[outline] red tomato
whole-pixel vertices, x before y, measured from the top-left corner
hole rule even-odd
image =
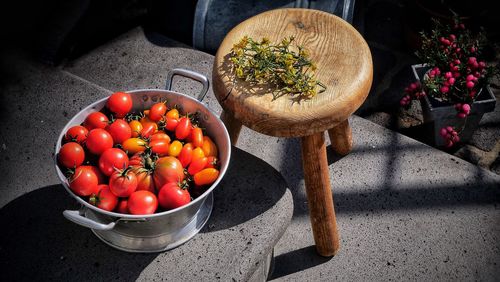
[[[218,153],[217,147],[213,141],[207,136],[204,136],[203,139],[203,143],[202,148],[206,157],[213,156],[215,156],[216,157]]]
[[[107,101],[106,106],[113,114],[114,112],[115,117],[122,118],[131,111],[133,104],[130,94],[122,92],[117,92],[115,93],[114,93],[109,97]]]
[[[175,134],[176,138],[180,140],[184,140],[186,138],[190,135],[192,126],[191,121],[188,117],[184,117],[180,119],[178,124],[175,130]]]
[[[196,127],[191,130],[191,142],[192,142],[194,147],[202,147],[203,143],[203,132],[201,128],[197,127]]]
[[[141,132],[143,128],[143,126],[140,122],[136,120],[133,120],[129,122],[129,125],[131,129],[132,133],[132,137],[139,137]]]
[[[192,161],[188,168],[188,172],[190,175],[194,175],[206,167],[208,161],[207,157],[202,157],[204,158],[201,158],[193,160]]]
[[[128,214],[129,213],[128,208],[128,199],[124,198],[123,199],[119,199],[119,201],[116,208],[116,212],[124,214]]]
[[[145,122],[147,123],[143,123],[143,128],[140,135],[141,135],[142,138],[148,138],[156,132],[158,127],[156,123],[152,122]]]
[[[128,139],[132,137],[132,130],[128,123],[125,120],[121,119],[116,119],[115,121],[106,127],[106,129],[110,134],[111,135],[114,142],[114,144],[119,144],[123,143],[126,139]]]
[[[179,111],[175,108],[170,110],[169,110],[166,115],[167,118],[172,119],[178,120],[179,118]]]
[[[92,194],[90,198],[89,199],[89,203],[107,211],[113,211],[116,207],[118,203],[118,197],[112,193],[108,185],[102,184],[103,185],[98,185],[98,191],[96,194]]]
[[[191,199],[190,195],[187,189],[182,189],[176,182],[172,182],[166,184],[162,186],[158,194],[158,199],[159,205],[163,208],[168,210],[177,208],[185,205],[189,203]]]
[[[89,132],[87,128],[86,128],[82,126],[79,125],[69,128],[64,137],[65,142],[76,142],[82,145],[85,141]]]
[[[107,183],[107,180],[103,173],[101,172],[99,168],[95,166],[90,166],[91,165],[87,166],[83,166],[81,167],[85,167],[93,171],[97,177],[98,181],[98,184],[103,184]]]
[[[160,156],[165,156],[169,153],[169,149],[170,145],[167,140],[153,140],[155,141],[150,141],[149,146],[151,147],[151,151],[154,153],[158,154]]]
[[[81,166],[76,168],[74,173],[69,180],[70,188],[73,192],[79,196],[88,196],[93,193],[97,193],[98,185],[98,179],[94,171],[87,166]]]
[[[85,158],[84,148],[77,143],[75,142],[70,142],[63,145],[60,150],[58,156],[59,163],[63,166],[67,168],[75,168],[81,165]]]
[[[129,164],[129,159],[127,155],[123,150],[116,148],[110,148],[103,152],[99,159],[99,168],[105,176],[109,176],[117,169],[125,169]]]
[[[147,143],[147,142],[142,139],[138,138],[129,138],[122,143],[122,148],[129,154],[135,154],[139,152],[145,151]]]
[[[211,157],[207,157],[207,163],[206,168],[217,168],[219,166],[218,161],[219,160],[215,157],[213,156],[209,156]]]
[[[156,210],[158,206],[158,201],[156,196],[152,192],[141,190],[143,191],[137,191],[131,194],[128,200],[128,209],[131,214],[142,215],[153,214]]]
[[[178,158],[184,168],[187,167],[192,160],[193,145],[190,143],[188,143],[184,145],[178,156]]]
[[[154,182],[157,187],[162,187],[165,183],[172,182],[179,182],[183,181],[185,176],[182,165],[178,159],[174,157],[169,156],[163,157],[158,159],[155,164],[155,169],[153,174]]]
[[[179,121],[178,119],[168,118],[167,117],[165,128],[170,131],[174,131],[178,125]]]
[[[137,178],[135,174],[131,169],[132,168],[127,168],[127,169],[116,171],[111,175],[109,182],[109,186],[111,190],[116,196],[121,197],[127,197],[131,195],[137,188],[138,183]]]
[[[100,112],[93,112],[87,116],[83,124],[83,126],[89,130],[91,130],[95,128],[99,128],[103,129],[108,125],[109,121],[109,120],[106,115]]]
[[[168,155],[173,157],[177,157],[179,155],[181,151],[183,146],[181,142],[177,140],[174,140],[170,145],[168,151]]]
[[[194,174],[194,180],[195,184],[199,186],[211,184],[216,180],[219,175],[219,171],[217,169],[213,168],[206,168]]]
[[[106,130],[98,128],[94,129],[92,129],[89,133],[86,142],[86,146],[87,148],[92,154],[99,155],[103,153],[106,150],[113,147],[113,141],[112,137]]]
[[[159,131],[151,136],[150,141],[160,140],[164,140],[168,142],[169,143],[171,142],[171,138],[165,132],[161,132]]]
[[[167,110],[167,106],[163,103],[160,102],[155,104],[150,108],[149,115],[148,114],[149,119],[155,122],[157,122],[161,120],[165,114]]]

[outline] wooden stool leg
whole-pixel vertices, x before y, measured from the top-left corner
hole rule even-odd
[[[330,184],[324,132],[321,132],[310,136],[302,137],[302,155],[305,184],[312,228],[317,251],[321,256],[332,256],[336,254],[340,246],[336,222],[333,199]]]
[[[348,154],[352,150],[353,144],[351,127],[347,118],[346,120],[340,123],[335,127],[329,130],[328,131],[329,137],[331,142],[332,150],[339,155],[344,156]]]
[[[242,126],[242,123],[233,116],[225,111],[223,111],[220,117],[227,129],[230,137],[231,143],[232,145],[236,145]]]

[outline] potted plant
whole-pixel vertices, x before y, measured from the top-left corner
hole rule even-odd
[[[482,48],[485,43],[485,37],[480,33],[474,34],[469,30],[456,18],[453,25],[445,25],[434,19],[434,29],[429,33],[421,32],[422,46],[415,55],[426,64],[412,65],[413,71],[417,80],[405,89],[406,94],[400,101],[401,106],[408,107],[412,100],[420,100],[424,119],[424,123],[429,123],[433,129],[434,137],[434,145],[439,146],[451,147],[460,142],[468,140],[484,114],[495,109],[496,99],[488,85],[491,77],[497,73],[497,69],[487,65],[482,56]]]

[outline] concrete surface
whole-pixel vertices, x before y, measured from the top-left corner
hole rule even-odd
[[[55,141],[66,122],[81,108],[111,92],[68,72],[2,57],[1,120],[3,125],[0,129],[0,169],[4,174],[0,181],[2,192],[0,204],[0,218],[4,225],[0,239],[0,265],[2,281],[38,281],[57,280],[104,281],[167,280],[180,281],[209,280],[238,281],[263,278],[252,276],[257,270],[260,275],[267,274],[262,269],[266,259],[290,222],[293,212],[293,201],[285,181],[277,171],[261,160],[234,147],[231,165],[224,179],[214,192],[214,209],[206,226],[194,238],[178,248],[160,254],[129,254],[114,249],[104,244],[88,229],[79,226],[63,218],[62,212],[67,209],[77,209],[76,201],[69,196],[56,176],[53,159]]]
[[[308,216],[302,171],[299,140],[268,137],[244,128],[240,136],[238,147],[263,159],[283,174],[291,189],[294,201],[294,216],[291,224],[275,248],[276,259],[274,279],[288,281],[320,281],[343,280],[351,281],[426,280],[477,280],[494,281],[500,277],[500,208],[500,176],[361,118],[353,116],[351,120],[355,145],[352,153],[343,158],[336,157],[328,147],[330,172],[341,239],[341,249],[337,256],[332,258],[323,258],[316,255]],[[125,36],[130,43],[122,46],[119,39],[72,63],[65,70],[103,86],[124,89],[134,88],[139,77],[146,77],[153,82],[147,87],[163,87],[163,81],[157,77],[169,66],[185,65],[184,56],[170,55],[177,54],[175,50],[161,50],[154,56],[157,47],[140,41],[146,40],[136,32],[135,39]],[[211,68],[202,62],[211,62],[212,57],[195,51],[190,59],[195,62],[193,67],[209,77]],[[146,68],[129,68],[144,60],[157,61]],[[211,91],[205,102],[219,112]],[[120,53],[135,54],[135,58],[126,59],[115,55]],[[120,46],[125,49],[113,53]]]

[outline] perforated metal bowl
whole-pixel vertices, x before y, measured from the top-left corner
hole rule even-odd
[[[176,209],[150,215],[131,215],[105,211],[90,204],[72,192],[67,179],[57,164],[57,154],[60,150],[65,132],[72,126],[81,124],[89,113],[101,110],[105,105],[107,98],[102,99],[86,107],[73,117],[66,125],[59,136],[55,150],[55,165],[57,173],[66,191],[82,205],[81,210],[67,210],[62,213],[66,218],[80,225],[90,228],[96,236],[109,245],[118,249],[130,252],[155,252],[164,251],[176,247],[192,238],[206,223],[211,213],[213,205],[213,192],[227,170],[231,153],[231,145],[228,133],[223,123],[213,112],[200,102],[207,93],[209,86],[208,80],[205,76],[191,71],[180,69],[172,69],[167,76],[167,90],[146,89],[127,91],[132,97],[135,111],[142,110],[150,107],[158,101],[167,99],[171,105],[176,104],[180,106],[180,112],[200,113],[201,119],[200,124],[216,144],[219,150],[220,172],[218,179],[200,196],[185,206]],[[187,77],[202,83],[203,88],[197,99],[181,93],[171,91],[172,78],[176,75]]]

